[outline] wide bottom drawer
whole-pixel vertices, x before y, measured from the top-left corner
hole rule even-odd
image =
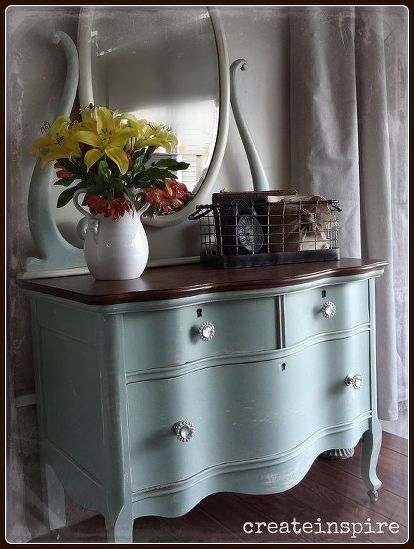
[[[369,366],[369,332],[365,331],[350,338],[320,343],[282,359],[248,364],[228,365],[207,368],[174,378],[133,383],[127,386],[132,486],[133,491],[170,484],[189,477],[205,469],[234,461],[247,460],[279,454],[300,447],[312,436],[322,436],[332,431],[330,428],[351,422],[363,413],[370,411]],[[187,442],[181,442],[174,433],[173,425],[181,420],[188,420],[196,426],[194,436]],[[357,390],[344,382],[347,375],[359,373],[362,377],[362,386]]]

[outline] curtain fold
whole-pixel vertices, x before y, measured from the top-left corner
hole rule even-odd
[[[377,7],[320,7],[291,8],[290,13],[291,182],[292,188],[340,200],[342,206],[340,244],[342,257],[367,257],[387,260],[389,265],[377,284],[377,354],[379,415],[382,419],[393,420],[398,418],[398,401],[407,399],[407,346],[408,210],[407,159],[407,10],[401,6]]]

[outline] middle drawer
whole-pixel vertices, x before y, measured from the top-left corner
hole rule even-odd
[[[126,363],[126,372],[132,372],[183,364],[205,358],[270,350],[279,348],[277,322],[277,298],[271,297],[241,300],[212,302],[161,310],[124,314],[124,335]],[[207,340],[202,339],[200,329],[204,323],[207,323],[204,333]],[[212,334],[212,325],[215,334],[209,339]]]

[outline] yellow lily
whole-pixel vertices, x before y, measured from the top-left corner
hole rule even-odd
[[[78,126],[71,123],[70,119],[66,116],[59,116],[48,130],[47,133],[34,141],[31,147],[31,154],[36,154],[40,152],[41,166],[43,167],[48,161],[64,158],[70,159],[74,156],[81,156],[81,151],[75,135]]]
[[[169,130],[164,128],[158,124],[148,123],[147,127],[144,130],[143,134],[138,138],[136,146],[139,148],[141,147],[150,146],[162,147],[166,149],[167,152],[171,152],[173,148],[177,143],[178,141],[175,135]]]
[[[79,109],[79,111],[81,115],[82,120],[85,121],[89,119],[95,119],[96,121],[96,115],[97,107],[96,107],[92,104],[89,105],[89,106]]]
[[[139,120],[133,115],[119,115],[119,118],[123,118],[127,120],[127,125],[135,130],[134,141],[134,148],[138,149],[149,146],[160,147],[166,148],[167,152],[171,152],[173,148],[177,143],[177,138],[170,130],[165,128],[158,124],[152,123],[145,120]]]
[[[129,160],[124,148],[129,138],[134,137],[134,130],[130,127],[123,126],[120,117],[114,115],[116,114],[105,107],[98,107],[94,113],[95,118],[89,116],[81,125],[82,129],[75,134],[79,142],[85,143],[93,147],[93,148],[86,152],[84,160],[88,170],[101,158],[106,155],[117,165],[122,175],[127,171],[129,164]]]

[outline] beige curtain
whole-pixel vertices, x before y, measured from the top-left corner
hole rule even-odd
[[[340,246],[342,257],[365,257],[388,260],[389,264],[384,275],[377,283],[377,353],[379,414],[382,419],[393,420],[398,418],[398,402],[407,399],[407,336],[408,224],[407,140],[407,40],[408,12],[403,6],[367,7],[291,7],[290,12],[291,171],[293,188],[339,199],[342,205]]]

